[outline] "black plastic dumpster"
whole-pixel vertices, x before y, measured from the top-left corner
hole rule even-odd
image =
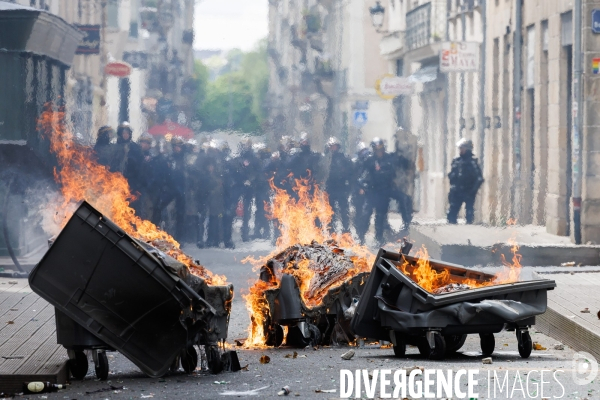
[[[547,291],[556,287],[556,283],[552,280],[542,278],[532,272],[521,271],[521,282],[489,286],[440,294],[434,294],[426,291],[401,271],[398,267],[406,262],[417,268],[417,258],[380,249],[351,323],[351,327],[357,335],[374,339],[392,341],[396,356],[404,356],[406,344],[417,345],[421,354],[433,359],[443,359],[447,354],[457,351],[464,343],[467,334],[480,334],[482,354],[487,356],[493,352],[495,344],[494,335],[504,329],[516,331],[519,354],[525,358],[530,357],[532,342],[527,328],[535,324],[535,316],[545,312],[547,305]],[[447,269],[457,283],[467,279],[483,282],[492,280],[494,276],[477,271],[467,269],[457,265],[430,260],[433,269]]]
[[[89,347],[106,345],[122,353],[150,377],[163,376],[182,354],[197,344],[215,343],[219,336],[226,337],[226,326],[217,318],[218,311],[180,278],[172,267],[178,262],[158,250],[148,251],[149,246],[132,238],[85,201],[79,207],[40,262],[30,274],[29,281],[32,290],[53,305],[59,311],[57,328],[63,332],[68,318],[94,335],[101,343],[91,343]],[[73,336],[71,345],[90,340],[85,334],[78,337]],[[229,286],[220,291],[232,294],[233,287]]]

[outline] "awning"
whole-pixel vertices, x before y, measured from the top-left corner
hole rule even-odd
[[[0,49],[10,52],[18,52],[31,53],[49,57],[62,63],[67,66],[71,65],[75,51],[84,34],[72,25],[56,15],[43,10],[0,1]]]
[[[409,76],[409,80],[420,83],[425,83],[432,82],[436,80],[438,75],[438,69],[439,69],[438,65],[428,65],[430,66],[425,66],[421,68],[413,74]]]

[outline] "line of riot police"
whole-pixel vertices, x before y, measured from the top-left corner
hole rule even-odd
[[[293,188],[295,180],[300,178],[321,186],[328,194],[334,217],[332,229],[338,225],[342,232],[350,232],[353,226],[355,237],[363,243],[374,212],[376,242],[383,244],[390,200],[395,200],[406,228],[411,223],[413,210],[412,197],[415,171],[416,145],[404,143],[397,134],[395,151],[388,153],[382,140],[376,137],[369,145],[360,142],[352,159],[343,153],[340,141],[334,137],[329,138],[323,153],[311,151],[309,135],[303,132],[298,138],[283,136],[279,141],[276,149],[271,150],[263,143],[253,143],[250,138],[243,138],[234,157],[226,140],[210,139],[201,144],[193,139],[186,141],[179,137],[158,141],[147,133],[141,135],[137,143],[133,142],[131,127],[125,122],[117,128],[117,143],[111,143],[112,128],[104,126],[99,130],[95,150],[98,161],[113,171],[122,173],[127,179],[136,198],[132,205],[138,214],[169,231],[182,243],[196,243],[198,247],[217,247],[234,248],[233,225],[236,217],[241,219],[241,238],[244,242],[253,239],[274,239],[278,234],[275,224],[268,220],[265,205],[271,201],[272,192],[269,181],[295,195]],[[254,227],[251,235],[251,221],[254,215]]]

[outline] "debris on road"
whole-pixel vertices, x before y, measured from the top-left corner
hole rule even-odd
[[[286,385],[277,393],[280,396],[287,396],[290,392],[290,387]]]
[[[419,371],[424,372],[424,367],[420,366],[412,366],[414,367],[407,368],[406,371],[407,374],[411,374],[409,373],[415,370],[421,370]]]
[[[322,389],[317,389],[316,388],[315,393],[335,393],[336,391],[336,389],[326,389],[328,390]]]
[[[540,351],[547,350],[547,348],[543,346],[539,343],[538,342],[534,342],[533,345],[533,349],[536,350]]]
[[[554,345],[554,349],[557,350],[564,350],[564,345],[562,343],[558,343]]]
[[[117,387],[112,385],[106,388],[103,388],[92,391],[86,391],[85,393],[89,395],[90,394],[100,393],[104,392],[120,390],[124,390],[124,387],[122,386]]]
[[[485,357],[487,358],[483,358],[482,361],[483,364],[492,364],[493,362],[491,357]]]
[[[260,363],[262,364],[266,364],[270,362],[270,357],[266,355],[264,355],[260,357]]]
[[[575,261],[571,261],[569,262],[564,262],[560,264],[563,267],[569,267],[577,265]]]
[[[590,313],[589,307],[588,309],[587,307],[585,308],[579,312],[583,313]]]
[[[256,396],[260,394],[259,391],[263,390],[270,387],[271,386],[265,386],[260,388],[244,391],[226,391],[218,394],[225,396],[239,396],[237,397],[246,396]]]
[[[298,357],[298,353],[295,351],[294,350],[293,354],[287,354],[283,357],[286,358],[291,358],[296,359]]]
[[[345,353],[341,355],[341,358],[345,360],[349,360],[353,358],[355,354],[354,350],[350,350]]]

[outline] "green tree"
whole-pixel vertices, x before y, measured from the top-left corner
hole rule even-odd
[[[196,60],[194,67],[194,78],[197,83],[196,99],[196,104],[202,104],[206,97],[206,92],[207,92],[210,73],[209,69],[201,60]]]
[[[202,121],[204,130],[209,131],[228,128],[230,112],[231,110],[232,124],[233,129],[245,132],[257,132],[260,127],[257,119],[252,110],[253,95],[251,91],[250,86],[244,77],[240,72],[233,72],[219,77],[213,82],[209,84],[206,98],[199,110],[198,117]]]
[[[263,123],[266,117],[266,112],[264,106],[268,90],[269,72],[267,57],[267,40],[263,38],[257,45],[253,51],[246,54],[242,61],[241,70],[249,84],[253,95],[252,104],[252,112],[256,117],[259,124]]]
[[[267,94],[268,84],[267,41],[262,39],[251,52],[244,53],[238,49],[231,50],[227,55],[227,65],[222,68],[219,75],[214,81],[210,81],[208,77],[210,73],[209,68],[200,62],[196,62],[196,75],[204,77],[199,80],[199,85],[205,84],[205,88],[199,87],[197,99],[197,113],[196,117],[202,121],[204,130],[210,131],[229,128],[230,114],[233,129],[247,133],[261,133],[261,127],[266,115],[263,105]]]

